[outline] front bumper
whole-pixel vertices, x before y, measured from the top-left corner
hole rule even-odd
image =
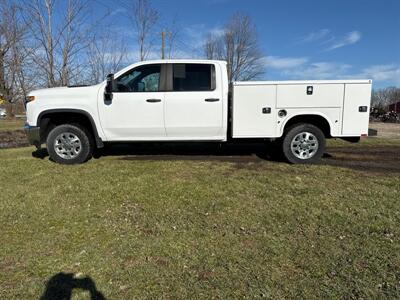
[[[28,125],[30,124],[25,124],[24,129],[27,136],[28,140],[30,144],[35,146],[38,148],[40,148],[41,143],[40,138],[40,127],[32,126]]]

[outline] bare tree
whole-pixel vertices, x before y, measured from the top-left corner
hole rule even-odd
[[[95,35],[87,50],[88,65],[90,70],[89,79],[90,83],[95,84],[105,79],[108,74],[113,73],[121,69],[124,63],[126,62],[128,53],[126,41],[123,37],[119,38],[115,38],[116,34],[110,31],[106,31],[100,35]]]
[[[14,2],[6,0],[0,0],[0,93],[6,102],[7,116],[12,117],[12,103],[17,101],[24,97],[25,85],[24,87],[25,82],[21,76],[23,75],[23,66],[26,56],[24,52],[24,45],[26,30],[26,25],[22,19],[21,12],[21,8]]]
[[[383,110],[386,105],[388,105],[388,99],[387,95],[383,89],[378,89],[380,90],[374,90],[372,91],[371,100],[371,106],[375,108],[376,109]]]
[[[400,88],[392,87],[390,87],[391,95],[390,100],[391,98],[390,104],[392,104],[400,102]]]
[[[44,81],[48,88],[61,85],[68,85],[70,80],[75,76],[79,67],[78,60],[78,55],[88,46],[87,31],[85,20],[87,14],[87,0],[68,0],[64,1],[54,0],[33,0],[26,2],[28,17],[27,17],[31,25],[31,32],[34,43],[33,49],[31,52],[32,58],[37,65],[42,71]]]
[[[219,53],[218,49],[220,46],[220,40],[214,35],[210,33],[207,34],[206,40],[204,44],[204,52],[207,59],[214,59],[218,58],[220,53]]]
[[[373,90],[372,93],[371,100],[371,104],[374,108],[379,110],[382,111],[386,111],[389,105],[392,104],[396,103],[400,101],[400,89],[395,87],[388,87],[383,89]]]
[[[175,53],[175,44],[180,32],[179,29],[177,18],[175,17],[170,24],[167,25],[165,30],[166,34],[166,48],[167,58],[169,59],[173,58],[176,54]]]
[[[219,59],[227,61],[228,71],[228,76],[230,81],[255,79],[264,73],[263,57],[260,50],[256,29],[249,16],[241,13],[236,13],[230,18],[225,26],[221,35],[217,35],[209,34],[204,45],[204,50],[205,56],[209,59]]]
[[[141,61],[146,60],[150,52],[153,45],[152,40],[149,38],[152,31],[159,18],[159,14],[157,10],[152,7],[149,0],[135,0],[132,7],[133,11],[133,16],[131,16],[132,21],[136,31],[139,50],[139,58]]]

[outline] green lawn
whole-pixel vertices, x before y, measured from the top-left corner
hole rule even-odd
[[[123,160],[117,156],[94,159],[80,166],[64,166],[30,156],[34,148],[0,150],[0,299],[38,299],[45,289],[46,281],[60,272],[73,273],[80,277],[89,276],[107,299],[151,299],[270,298],[359,299],[400,298],[400,174],[374,174],[326,165],[305,166],[266,161],[241,164],[227,161],[148,160]],[[400,141],[372,140],[359,147],[383,143],[400,146]],[[74,299],[87,299],[87,293],[74,289]]]
[[[22,129],[23,126],[25,122],[25,119],[0,119],[0,131]]]

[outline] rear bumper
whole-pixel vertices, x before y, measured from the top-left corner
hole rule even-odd
[[[25,124],[24,129],[25,132],[27,136],[28,140],[30,144],[35,146],[38,148],[39,148],[41,144],[40,139],[40,127],[32,126],[27,125],[29,124]]]

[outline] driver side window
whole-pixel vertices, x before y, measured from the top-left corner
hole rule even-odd
[[[130,70],[116,79],[116,88],[115,92],[158,92],[159,90],[161,67],[160,63],[155,65],[148,65],[140,66],[131,70]]]

